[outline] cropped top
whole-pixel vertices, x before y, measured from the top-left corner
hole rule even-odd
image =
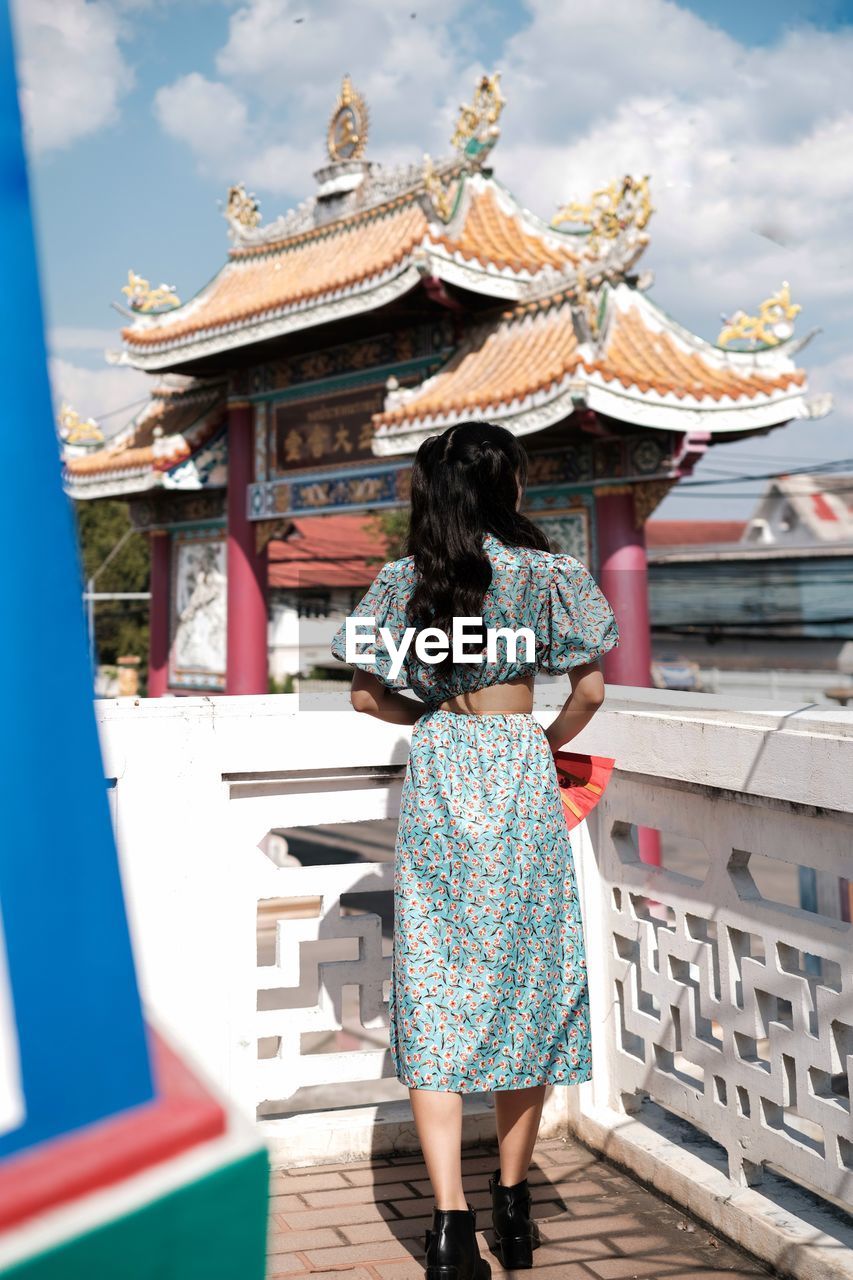
[[[540,670],[552,675],[598,659],[618,643],[618,630],[611,608],[586,567],[570,555],[505,545],[488,532],[482,543],[492,565],[492,580],[482,604],[482,618],[485,628],[531,629],[535,639],[534,661],[528,661],[529,654],[523,638],[516,647],[515,660],[502,636],[498,638],[495,662],[479,657],[475,663],[434,665],[420,660],[411,644],[398,674],[392,674],[392,655],[379,636],[379,629],[386,626],[397,648],[408,625],[406,607],[416,584],[416,572],[412,556],[386,563],[349,617],[376,620],[374,633],[363,632],[357,665],[370,672],[391,689],[411,689],[423,702],[434,706],[449,698],[488,686],[530,676]],[[346,622],[332,640],[331,653],[346,662]]]

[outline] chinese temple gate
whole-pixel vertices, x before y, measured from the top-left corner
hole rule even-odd
[[[424,438],[471,416],[497,422],[523,438],[531,460],[526,507],[559,548],[589,563],[618,615],[624,643],[605,658],[610,682],[648,685],[650,661],[644,522],[666,494],[712,444],[761,433],[824,410],[806,398],[806,375],[795,366],[794,307],[786,286],[753,316],[736,312],[714,345],[686,331],[657,307],[648,294],[652,276],[635,268],[648,242],[649,181],[627,178],[563,208],[549,225],[524,208],[492,173],[491,162],[503,102],[496,77],[483,77],[471,105],[462,109],[449,158],[392,170],[365,159],[367,119],[363,101],[346,78],[327,134],[328,162],[316,173],[316,193],[294,210],[264,225],[256,200],[241,187],[230,189],[226,215],[233,243],[225,267],[188,303],[132,274],[125,289],[134,318],[123,332],[121,361],[164,378],[149,404],[125,432],[105,445],[84,440],[66,445],[65,484],[75,498],[128,495],[134,524],[149,533],[152,548],[150,694],[210,690],[253,694],[267,690],[267,547],[307,518],[406,507],[412,455]]]

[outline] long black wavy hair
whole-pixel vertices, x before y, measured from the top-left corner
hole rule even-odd
[[[550,550],[549,542],[543,531],[517,509],[519,486],[524,490],[528,465],[526,452],[516,438],[501,426],[469,420],[424,441],[414,459],[411,484],[411,512],[407,551],[413,558],[416,570],[416,584],[408,605],[408,623],[419,628],[438,626],[450,636],[455,616],[481,617],[484,597],[492,580],[492,567],[481,541],[487,531],[506,545]],[[435,665],[451,662],[448,654]]]

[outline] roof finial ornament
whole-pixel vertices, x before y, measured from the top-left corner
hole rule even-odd
[[[790,285],[785,281],[777,292],[760,304],[757,315],[752,316],[739,309],[730,317],[722,317],[724,324],[717,339],[717,345],[726,348],[736,343],[741,344],[736,349],[754,350],[760,347],[773,347],[793,337],[795,318],[801,309],[801,305],[791,303]]]
[[[181,305],[180,300],[173,287],[162,283],[154,289],[147,279],[137,274],[131,269],[128,273],[128,281],[121,291],[127,296],[130,309],[135,312],[148,313],[174,308]]]
[[[643,232],[654,210],[650,200],[649,176],[638,179],[626,174],[621,183],[616,181],[594,191],[587,202],[572,201],[562,206],[554,216],[551,225],[557,227],[573,223],[578,229],[589,228],[588,246],[597,255],[601,240],[614,240],[627,231]]]
[[[60,437],[65,444],[74,445],[102,444],[104,440],[103,432],[94,419],[82,420],[78,412],[67,403],[63,401],[57,419]]]
[[[227,196],[227,200],[224,210],[224,215],[232,226],[236,225],[236,229],[249,229],[257,227],[262,221],[259,203],[254,193],[248,193],[243,182],[229,186]]]
[[[583,265],[578,265],[574,297],[573,313],[579,329],[581,341],[596,343],[601,336],[603,303],[600,278],[593,287],[588,280]]]
[[[460,112],[451,141],[463,160],[481,165],[497,141],[500,133],[497,123],[506,101],[501,93],[499,85],[500,73],[495,71],[491,76],[484,74],[476,86],[472,102],[460,105]]]
[[[447,222],[451,219],[454,203],[454,194],[450,185],[436,167],[431,157],[427,153],[424,157],[423,179],[424,189],[429,198],[436,213],[442,222]]]
[[[355,160],[360,159],[364,154],[368,140],[369,117],[367,107],[363,98],[353,86],[349,75],[344,75],[342,86],[327,130],[327,149],[329,157],[332,162]]]

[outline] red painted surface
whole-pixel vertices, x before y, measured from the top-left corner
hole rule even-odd
[[[823,494],[812,494],[812,501],[814,510],[819,519],[827,521],[838,521],[839,517],[826,498]]]
[[[297,518],[292,521],[293,529],[287,539],[270,541],[268,556],[268,582],[270,587],[288,588],[353,586],[367,588],[387,559],[385,538],[377,527],[375,520],[363,515],[340,514]]]
[[[633,493],[629,492],[601,494],[596,497],[597,536],[600,562],[599,583],[615,614],[620,634],[620,644],[604,656],[603,664],[606,683],[643,687],[651,687],[651,644],[648,599],[648,578],[644,528],[635,526]],[[640,858],[647,863],[659,866],[661,859],[660,836],[657,831],[641,827],[638,833]]]
[[[149,535],[151,560],[150,587],[148,688],[148,697],[159,697],[165,695],[168,688],[169,638],[170,561],[171,539],[168,533],[158,531]]]
[[[233,404],[229,409],[228,445],[227,540],[227,634],[226,695],[259,694],[268,692],[268,631],[266,589],[266,552],[255,551],[255,527],[248,517],[248,486],[253,481],[254,449],[251,406]]]
[[[179,1057],[161,1040],[152,1034],[151,1045],[157,1095],[154,1101],[2,1161],[0,1165],[0,1231],[94,1191],[106,1188],[226,1132],[226,1115],[217,1100],[208,1093]]]

